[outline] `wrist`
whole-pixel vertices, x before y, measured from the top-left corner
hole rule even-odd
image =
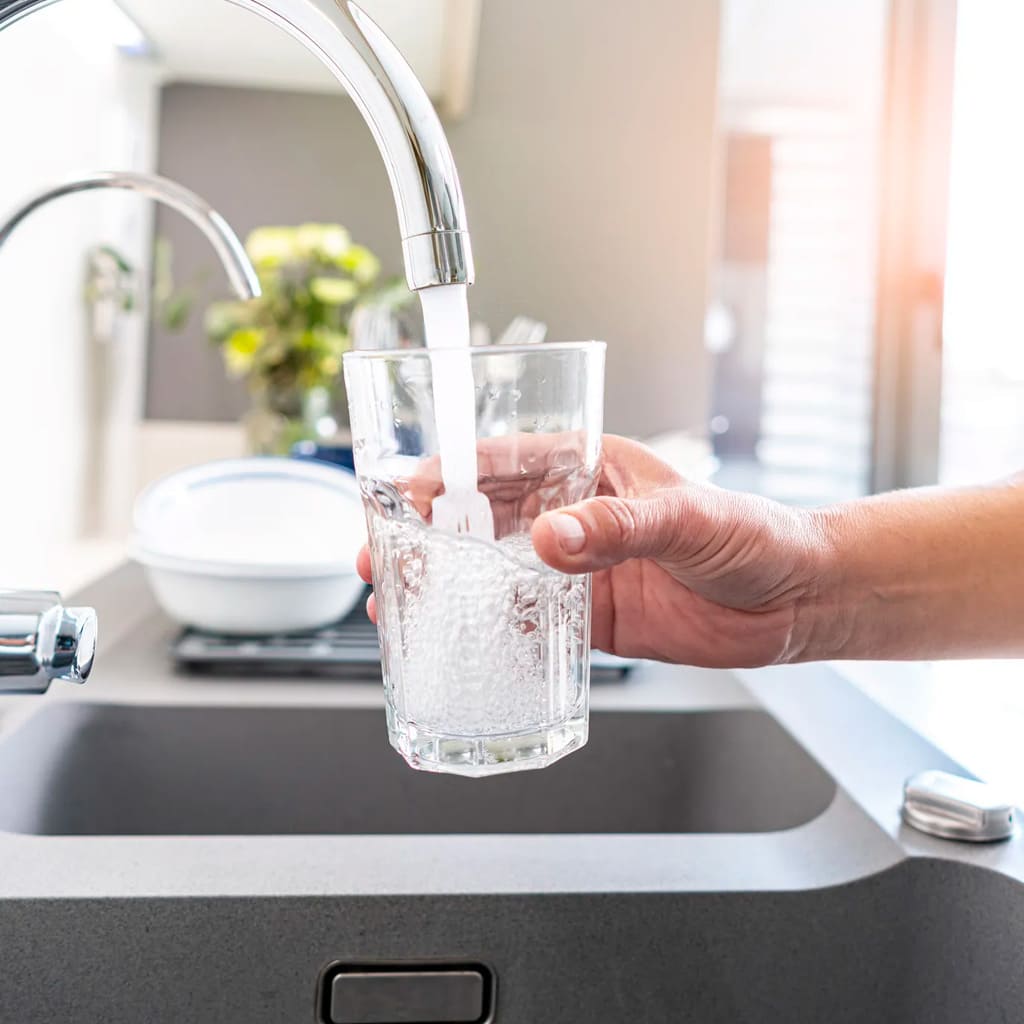
[[[808,580],[804,593],[797,599],[794,634],[802,639],[793,652],[792,661],[838,660],[847,657],[850,639],[854,632],[852,619],[856,604],[849,599],[850,582],[847,576],[844,536],[849,520],[849,507],[839,510],[832,506],[806,511]]]

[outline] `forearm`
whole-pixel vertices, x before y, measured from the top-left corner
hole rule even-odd
[[[816,512],[824,550],[819,584],[801,612],[808,617],[807,642],[798,656],[802,659],[914,659],[1024,656],[1024,475],[991,486],[957,490],[921,489],[859,500]]]

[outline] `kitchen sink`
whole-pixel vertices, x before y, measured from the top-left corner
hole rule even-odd
[[[904,856],[770,712],[756,708],[595,711],[590,745],[547,770],[477,780],[416,774],[387,745],[380,707],[153,704],[55,701],[40,707],[0,738],[0,837],[8,895],[0,900],[0,1021],[177,1024],[454,1020],[497,1024],[661,1022],[785,1024],[970,1024],[1018,1020],[1024,992],[1018,952],[1024,945],[1024,886],[998,872],[940,856]],[[462,999],[459,1017],[416,1016],[405,998],[374,989],[384,1011],[349,1016],[350,984],[392,984],[395,977],[413,993]],[[891,749],[894,734],[874,726]]]
[[[642,664],[627,681],[595,687],[589,745],[543,771],[472,780],[415,773],[388,747],[379,681],[225,680],[176,675],[162,657],[176,630],[149,605],[138,569],[127,567],[78,598],[118,627],[88,688],[0,706],[0,1023],[5,1024],[281,1024],[359,1022],[542,1024],[991,1024],[1020,1021],[1024,996],[1024,838],[991,845],[949,842],[916,832],[900,822],[901,784],[917,771],[963,769],[824,665],[737,674]]]
[[[592,713],[591,741],[583,750],[547,769],[476,780],[414,772],[388,747],[383,710],[375,708],[278,708],[235,706],[186,707],[75,703],[56,703],[42,709],[0,745],[0,778],[18,782],[0,788],[0,830],[43,835],[165,835],[681,833],[759,833],[792,828],[819,816],[834,798],[835,784],[825,771],[764,710],[740,709],[686,713],[630,711]]]

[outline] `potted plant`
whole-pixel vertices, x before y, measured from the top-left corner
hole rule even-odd
[[[341,369],[342,354],[351,346],[349,328],[353,312],[361,302],[401,307],[411,297],[401,280],[380,285],[380,261],[367,247],[354,243],[346,229],[336,224],[304,224],[297,227],[259,227],[248,236],[245,248],[258,274],[263,295],[251,301],[223,301],[209,306],[204,326],[211,341],[220,348],[228,374],[245,380],[254,404],[244,420],[252,452],[285,454],[295,442],[324,433],[322,425],[347,416]]]

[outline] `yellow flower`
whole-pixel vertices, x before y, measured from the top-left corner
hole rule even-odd
[[[314,256],[318,248],[321,234],[320,225],[309,223],[298,226],[295,230],[295,246],[297,255],[303,259],[308,259]]]
[[[381,270],[379,259],[368,249],[363,245],[353,244],[336,260],[338,266],[350,273],[357,282],[364,285],[368,284],[375,280]]]
[[[349,248],[351,241],[349,234],[342,225],[306,223],[296,229],[296,247],[299,256],[304,259],[319,259],[329,262],[336,260]]]
[[[299,258],[298,233],[296,229],[285,227],[261,227],[251,232],[246,241],[246,250],[251,260],[259,269],[271,269]]]
[[[331,261],[340,258],[351,246],[351,239],[349,234],[341,225],[323,225],[319,249],[321,257],[326,261]]]
[[[234,331],[225,341],[223,350],[225,363],[230,373],[236,376],[243,376],[252,370],[254,365],[256,353],[263,342],[264,332],[258,329],[244,328]]]
[[[350,279],[329,277],[316,277],[310,281],[310,291],[317,300],[327,305],[343,305],[355,299],[358,294],[358,285]]]

